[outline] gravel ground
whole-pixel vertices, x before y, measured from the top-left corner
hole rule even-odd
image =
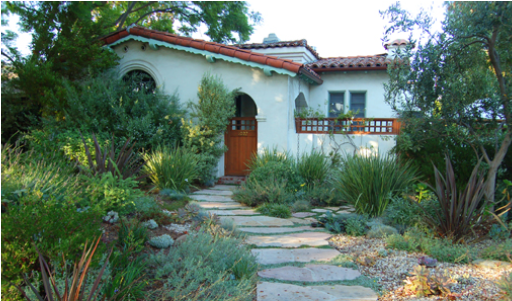
[[[511,269],[496,270],[477,267],[471,264],[459,264],[440,262],[433,268],[429,268],[431,274],[445,278],[449,284],[451,293],[446,296],[431,296],[427,298],[419,298],[404,289],[405,279],[418,263],[418,258],[426,255],[421,253],[408,253],[404,251],[388,250],[384,251],[386,244],[384,239],[370,239],[363,237],[354,237],[342,235],[334,235],[329,243],[342,253],[353,257],[362,274],[372,278],[378,278],[381,286],[381,295],[378,300],[501,300],[501,290],[493,283],[506,273],[510,273]],[[490,242],[484,242],[479,245],[484,248]]]

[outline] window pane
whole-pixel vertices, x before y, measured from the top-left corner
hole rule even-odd
[[[344,104],[344,93],[330,93],[329,102],[329,108],[328,117],[338,117],[338,115],[343,113],[344,112],[343,108]]]
[[[364,118],[365,116],[365,93],[351,93],[350,106],[351,112],[352,110],[355,114],[358,110],[359,112],[354,116],[357,118]]]

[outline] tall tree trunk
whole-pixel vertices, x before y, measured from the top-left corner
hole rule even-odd
[[[512,142],[511,132],[507,132],[503,141],[500,148],[489,165],[490,165],[486,181],[484,185],[485,196],[488,202],[494,202],[494,196],[496,181],[496,175],[499,167],[503,161],[506,154]]]

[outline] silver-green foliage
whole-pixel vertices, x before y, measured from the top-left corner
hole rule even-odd
[[[398,231],[393,227],[385,225],[375,225],[369,230],[368,230],[367,234],[366,234],[368,238],[381,238],[389,236],[389,235],[398,234]]]
[[[151,246],[161,249],[167,248],[171,246],[174,242],[174,240],[167,234],[165,234],[163,235],[151,238],[148,242]]]
[[[257,265],[254,257],[247,246],[241,245],[242,240],[231,237],[214,237],[207,233],[198,232],[188,236],[186,240],[176,246],[166,256],[163,251],[149,257],[148,262],[155,270],[155,277],[165,280],[162,298],[176,300],[252,300],[256,277]]]
[[[342,163],[342,170],[335,178],[335,184],[341,198],[346,201],[354,205],[357,213],[363,214],[367,214],[373,217],[382,215],[382,214],[390,202],[391,198],[398,195],[416,181],[416,170],[411,167],[410,163],[398,161],[394,155],[384,154],[366,156],[354,155],[349,155],[341,159]]]
[[[146,164],[144,168],[144,172],[149,175],[150,180],[155,184],[157,188],[162,189],[169,188],[176,191],[188,191],[191,184],[194,181],[199,177],[199,171],[197,170],[198,156],[189,150],[180,147],[174,148],[167,146],[159,146],[149,154],[145,154],[144,157]]]
[[[191,119],[187,121],[183,120],[182,130],[183,138],[183,143],[186,147],[199,155],[200,159],[196,167],[199,172],[199,178],[204,183],[210,183],[214,178],[213,174],[220,158],[227,149],[222,142],[223,137],[230,119],[235,115],[235,97],[239,90],[229,91],[219,76],[206,73],[202,77],[198,93],[198,103],[189,102],[188,107],[191,111],[190,115]]]

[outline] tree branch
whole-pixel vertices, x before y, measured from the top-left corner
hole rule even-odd
[[[139,19],[134,22],[134,24],[136,24],[143,19],[149,15],[156,13],[160,13],[158,12],[165,13],[172,13],[176,11],[174,7],[172,8],[160,9],[154,10],[150,12],[143,14]]]
[[[0,54],[4,56],[8,59],[13,63],[15,62],[14,59],[2,50],[1,52],[2,53]]]
[[[147,7],[151,5],[152,4],[154,4],[154,2],[148,2],[148,3],[136,9],[131,11],[131,13],[138,11]]]
[[[118,25],[117,29],[122,28],[128,16],[131,12],[136,3],[137,2],[131,2],[128,7],[126,12],[120,16],[123,18],[119,21],[119,25]]]

